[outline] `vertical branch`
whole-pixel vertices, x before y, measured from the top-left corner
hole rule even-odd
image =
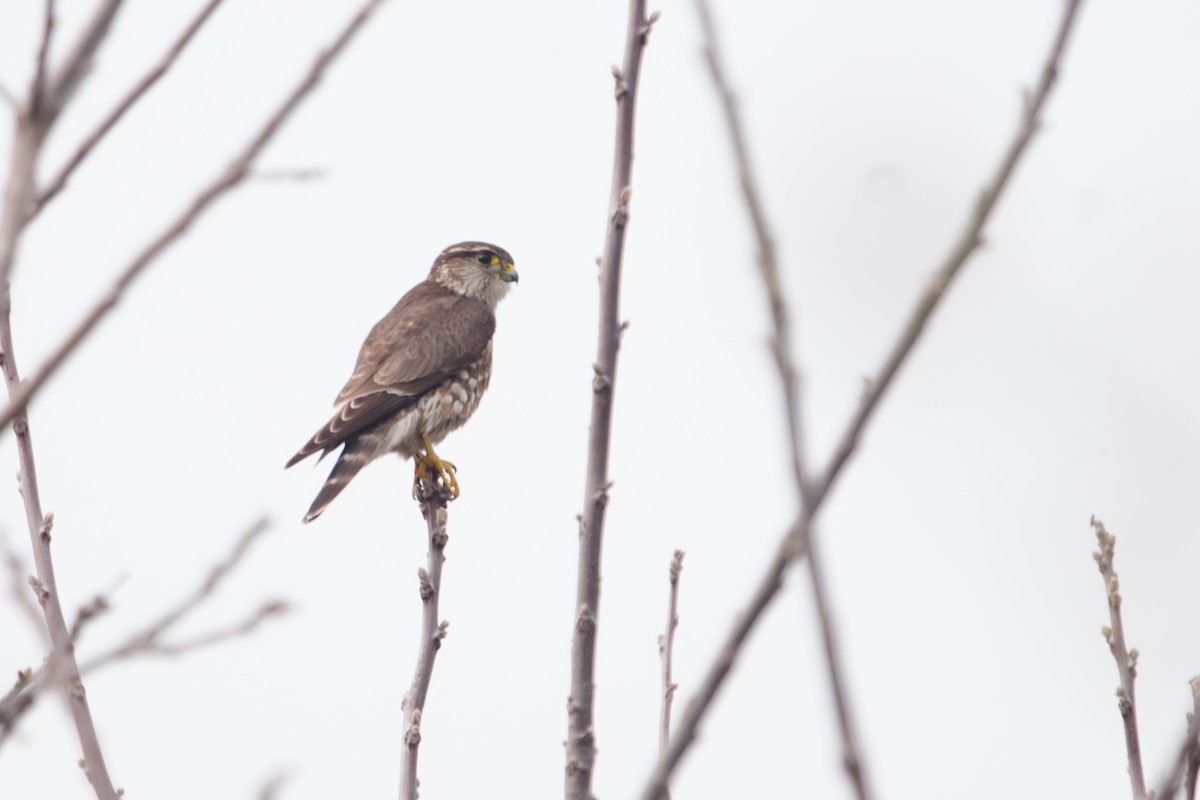
[[[1092,554],[1104,580],[1110,615],[1110,626],[1103,626],[1102,632],[1108,644],[1117,666],[1120,682],[1116,692],[1119,710],[1123,721],[1129,765],[1128,771],[1134,800],[1145,800],[1146,792],[1137,721],[1134,688],[1137,666],[1138,651],[1127,649],[1121,613],[1122,598],[1117,574],[1113,567],[1115,536],[1107,532],[1102,521],[1093,516],[1091,521],[1100,549]]]
[[[444,493],[433,491],[421,498],[421,511],[427,522],[428,540],[428,566],[418,570],[419,591],[422,602],[421,638],[413,680],[403,700],[403,739],[399,800],[416,800],[418,793],[417,764],[418,750],[421,739],[421,721],[431,680],[435,656],[447,634],[448,622],[437,622],[444,551],[448,540],[446,498]]]
[[[643,49],[657,13],[645,16],[645,0],[631,0],[623,65],[613,69],[617,109],[615,150],[609,212],[603,257],[600,263],[600,313],[597,360],[594,365],[593,393],[583,511],[579,519],[579,551],[577,581],[577,599],[571,661],[571,690],[568,702],[568,730],[566,743],[565,796],[569,800],[590,800],[596,750],[594,731],[595,648],[597,634],[603,521],[609,493],[608,463],[617,356],[622,328],[619,318],[619,285],[625,233],[629,213],[636,97]]]
[[[659,750],[660,758],[665,752],[669,743],[672,702],[678,687],[672,680],[673,645],[675,632],[679,621],[677,612],[678,600],[678,586],[685,552],[676,550],[669,566],[669,595],[667,624],[664,635],[659,637],[659,649],[662,668],[662,683],[663,689],[660,719],[660,745]]]
[[[42,512],[28,419],[23,411],[13,419],[13,429],[17,442],[19,465],[19,487],[25,506],[37,578],[35,590],[44,615],[52,646],[49,663],[52,667],[51,682],[62,686],[78,735],[83,755],[83,768],[99,800],[116,800],[118,795],[109,776],[80,675],[70,631],[65,620],[50,551],[53,516]],[[0,315],[0,356],[10,399],[18,389],[20,380],[13,352],[10,308],[6,304]]]

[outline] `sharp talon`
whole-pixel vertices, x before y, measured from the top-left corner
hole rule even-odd
[[[442,494],[449,500],[456,499],[461,494],[455,475],[457,468],[453,463],[442,459],[435,452],[427,436],[423,435],[422,439],[425,445],[425,453],[418,452],[414,457],[414,470],[413,493],[414,499],[421,500],[436,494]]]

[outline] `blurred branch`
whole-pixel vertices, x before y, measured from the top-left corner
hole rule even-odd
[[[437,622],[445,546],[448,542],[446,496],[443,492],[433,490],[425,493],[420,499],[422,514],[427,521],[428,543],[428,566],[418,571],[420,597],[422,601],[422,621],[420,645],[413,680],[403,700],[403,743],[399,800],[415,800],[418,796],[417,762],[419,745],[421,741],[421,723],[436,654],[447,633],[448,622]]]
[[[983,230],[1040,123],[1043,108],[1056,81],[1061,61],[1082,0],[1068,0],[1036,88],[1026,98],[1018,129],[954,247],[937,272],[875,380],[869,386],[854,417],[850,421],[827,467],[816,481],[807,478],[800,418],[799,378],[788,359],[781,361],[779,356],[788,354],[788,345],[777,342],[773,348],[789,400],[789,431],[794,471],[802,498],[801,516],[781,540],[745,611],[738,615],[724,643],[679,722],[669,749],[658,761],[640,796],[644,800],[660,799],[676,766],[695,738],[699,724],[731,668],[737,652],[782,585],[782,576],[790,562],[808,553],[813,577],[819,580],[822,573],[812,562],[810,529],[817,514],[856,447],[877,406],[910,353],[952,281],[983,240]],[[756,199],[751,213],[758,237],[760,257],[775,319],[787,322],[786,310],[776,317],[775,305],[783,300],[777,277],[772,278],[773,245]],[[836,651],[828,609],[819,607],[831,679],[838,680]],[[731,91],[718,87],[727,113],[738,119]],[[744,193],[757,194],[752,179],[747,188],[748,160],[739,161]],[[861,766],[848,760],[847,767],[861,797]],[[846,715],[842,720],[844,752],[853,753],[852,746]],[[814,585],[815,597],[823,597],[823,589]]]
[[[1137,668],[1138,651],[1127,649],[1121,613],[1121,597],[1118,577],[1113,567],[1115,536],[1107,532],[1102,521],[1093,516],[1091,521],[1100,549],[1092,554],[1104,580],[1110,616],[1110,625],[1101,628],[1118,668],[1120,684],[1116,691],[1119,709],[1123,720],[1129,766],[1128,770],[1134,800],[1145,800],[1146,792],[1137,721],[1134,687]]]
[[[1033,137],[1040,129],[1044,106],[1057,80],[1066,45],[1075,23],[1082,0],[1066,0],[1059,26],[1038,83],[1032,92],[1025,95],[1018,129],[996,171],[978,199],[976,206],[957,242],[934,276],[877,377],[871,381],[826,470],[811,491],[814,500],[828,494],[853,452],[875,409],[909,355],[952,282],[973,254],[985,242],[984,229]]]
[[[91,71],[96,52],[107,36],[113,21],[122,4],[122,0],[101,0],[92,18],[59,68],[44,85],[44,91],[34,93],[34,99],[41,125],[48,129],[53,123],[79,87]],[[43,45],[45,47],[50,35],[52,24],[48,24]],[[39,80],[35,77],[35,89],[39,87]]]
[[[165,75],[185,48],[223,0],[209,0],[176,40],[159,62],[126,94],[92,132],[84,138],[73,154],[38,196],[29,214],[30,219],[34,218],[66,185],[69,178],[95,147],[139,100]]]
[[[48,68],[48,58],[55,25],[55,0],[44,0],[43,28],[35,63],[35,72],[31,84],[30,96],[34,98],[41,97],[45,90],[46,76]]]
[[[90,671],[136,654],[176,655],[230,639],[251,632],[267,618],[285,612],[286,604],[280,601],[269,601],[241,622],[230,627],[214,631],[183,643],[169,644],[163,642],[163,637],[216,593],[222,583],[244,559],[251,546],[270,528],[267,519],[260,519],[251,525],[241,536],[227,556],[211,568],[201,584],[144,629],[113,649],[84,663],[83,670]]]
[[[88,674],[116,662],[143,655],[177,656],[250,634],[268,619],[286,612],[287,604],[278,600],[268,601],[241,621],[179,642],[164,642],[163,638],[215,594],[224,580],[242,562],[252,546],[269,528],[267,520],[259,520],[244,532],[227,556],[211,568],[201,584],[144,629],[128,637],[123,643],[82,663],[79,668],[81,673]],[[54,670],[49,658],[47,664],[35,671],[27,671],[10,692],[0,699],[0,742],[41,691],[52,685]],[[109,607],[108,599],[100,596],[81,609],[71,627],[72,647],[76,645],[83,626]]]
[[[569,800],[590,800],[596,752],[594,722],[595,665],[601,574],[601,557],[604,517],[611,486],[608,470],[617,358],[623,326],[619,318],[619,291],[625,233],[629,215],[636,102],[642,54],[657,14],[645,15],[645,0],[630,0],[623,66],[613,68],[617,109],[613,167],[609,209],[603,257],[600,262],[600,279],[598,351],[594,372],[583,507],[579,520],[579,551],[577,571],[577,598],[571,656],[571,687],[568,702],[568,729],[566,742],[565,797]]]
[[[5,564],[8,575],[10,593],[15,603],[27,617],[33,627],[48,645],[49,641],[39,608],[32,600],[29,592],[28,571],[26,566],[17,553],[9,544],[6,534],[0,534],[0,544],[3,548]]]
[[[367,0],[325,51],[319,53],[305,75],[244,149],[226,168],[223,173],[198,194],[185,210],[125,268],[113,285],[55,349],[35,374],[10,396],[9,406],[0,414],[0,426],[5,425],[23,411],[37,391],[91,332],[102,318],[117,305],[126,290],[140,274],[199,218],[213,202],[238,185],[249,175],[251,166],[256,158],[300,104],[316,86],[332,62],[339,56],[383,0]],[[0,259],[3,255],[3,229],[0,229]]]
[[[1195,800],[1197,788],[1197,779],[1200,772],[1200,676],[1195,676],[1189,682],[1193,703],[1192,712],[1187,715],[1186,751],[1185,796],[1186,800]]]
[[[678,687],[673,681],[672,676],[673,646],[675,633],[679,620],[677,611],[679,578],[682,570],[682,563],[685,553],[676,549],[669,567],[669,595],[667,624],[664,634],[659,637],[659,650],[662,667],[662,685],[663,689],[660,718],[660,734],[659,749],[660,757],[665,752],[669,742],[672,703]]]
[[[1188,800],[1194,800],[1196,790],[1197,772],[1200,768],[1200,676],[1195,676],[1189,682],[1193,700],[1193,710],[1187,716],[1187,729],[1184,737],[1178,748],[1170,770],[1164,777],[1155,791],[1146,797],[1156,800],[1174,800],[1182,783],[1185,788],[1184,797]]]
[[[859,800],[871,798],[862,752],[851,711],[832,612],[818,550],[812,536],[811,511],[815,505],[809,491],[809,478],[804,445],[801,374],[793,355],[789,308],[782,287],[773,241],[750,160],[740,113],[725,72],[707,0],[695,0],[704,38],[710,75],[720,97],[733,149],[744,200],[759,248],[758,261],[773,321],[772,349],[782,388],[795,489],[798,502],[808,518],[800,525],[801,547],[806,550],[811,589],[819,621],[828,675],[841,737],[843,765]]]

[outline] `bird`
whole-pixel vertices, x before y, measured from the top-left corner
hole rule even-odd
[[[318,462],[341,445],[338,459],[302,521],[314,521],[367,464],[390,452],[414,459],[413,495],[419,499],[439,492],[450,501],[460,495],[454,463],[441,459],[433,449],[447,434],[463,425],[476,409],[490,381],[496,306],[518,280],[513,258],[506,250],[487,242],[467,241],[446,247],[435,260],[426,279],[409,290],[371,330],[361,348],[352,375],[334,401],[335,413],[285,465],[286,469],[320,451]]]

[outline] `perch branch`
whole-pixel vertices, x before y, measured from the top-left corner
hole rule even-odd
[[[428,565],[418,571],[419,591],[422,602],[422,616],[421,637],[413,680],[403,700],[403,740],[399,800],[416,800],[418,793],[417,762],[421,735],[421,721],[431,680],[435,657],[447,632],[448,622],[438,622],[438,609],[441,590],[441,579],[445,547],[448,541],[446,495],[437,491],[428,491],[421,498],[421,511],[427,522],[428,542]]]
[[[645,17],[645,0],[630,0],[623,66],[613,69],[617,109],[612,181],[603,256],[600,263],[598,355],[595,362],[583,506],[580,518],[575,619],[571,653],[571,684],[567,715],[566,761],[564,787],[566,800],[590,800],[596,752],[594,722],[595,665],[599,606],[602,538],[605,511],[611,486],[608,474],[610,436],[618,351],[623,327],[619,318],[619,291],[624,241],[629,214],[636,100],[643,49],[658,13]]]

